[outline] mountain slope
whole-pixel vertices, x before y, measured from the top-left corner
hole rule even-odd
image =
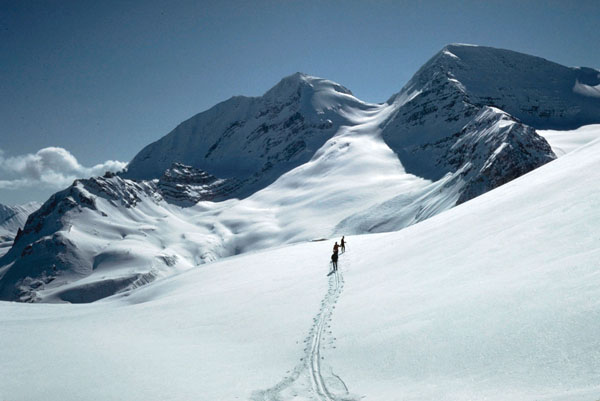
[[[568,68],[541,58],[507,50],[467,45],[448,45],[424,65],[398,94],[387,101],[396,106],[396,111],[385,124],[382,135],[387,144],[396,152],[407,172],[432,180],[438,180],[446,174],[460,173],[462,169],[495,171],[496,177],[491,179],[485,174],[472,174],[471,179],[478,183],[479,189],[474,191],[468,183],[460,198],[462,202],[550,161],[556,157],[550,148],[534,129],[546,128],[567,129],[600,122],[600,98],[584,94],[578,89],[584,85],[599,85],[600,71],[588,68]],[[514,131],[511,136],[517,141],[528,146],[506,146],[499,140],[479,143],[479,162],[471,161],[460,144],[468,125],[485,125],[482,114],[489,108],[500,111],[519,124],[520,132]],[[488,157],[500,151],[500,146],[506,155],[493,161]],[[496,123],[492,120],[487,125]]]
[[[14,237],[16,234],[18,229],[23,227],[29,214],[38,209],[41,205],[37,202],[30,202],[26,204],[13,206],[9,206],[0,204],[0,236],[7,237],[5,236],[10,236]]]
[[[538,133],[545,138],[552,148],[554,153],[559,157],[563,156],[578,148],[583,146],[592,141],[600,137],[600,124],[591,124],[593,125],[584,126],[574,130],[538,130]]]
[[[129,164],[124,177],[138,179],[158,178],[175,162],[201,169],[218,178],[236,181],[237,185],[227,196],[245,197],[268,185],[285,172],[308,161],[327,139],[334,135],[340,126],[352,123],[345,114],[353,109],[372,110],[377,108],[355,98],[349,90],[330,81],[297,73],[284,79],[262,96],[254,98],[238,96],[221,103],[206,111],[201,113],[182,123],[169,134],[144,148]]]
[[[447,71],[459,82],[463,85],[471,103],[477,106],[485,105],[498,107],[525,123],[538,129],[552,128],[557,129],[571,129],[598,122],[598,116],[600,112],[600,97],[588,95],[583,88],[600,85],[600,70],[582,67],[566,67],[542,58],[508,50],[479,46],[448,45],[444,50],[454,55],[448,63]],[[492,75],[493,79],[483,78]]]
[[[29,215],[41,206],[38,202],[30,202],[25,205],[9,206],[0,204],[0,256],[6,253],[12,244],[12,242],[17,234],[18,229],[23,228]]]
[[[508,50],[481,46],[454,44],[445,47],[421,67],[401,91],[390,99],[387,103],[398,102],[411,94],[411,100],[418,96],[425,100],[430,91],[436,91],[441,95],[440,89],[446,89],[445,95],[455,95],[458,91],[464,95],[465,107],[491,106],[504,110],[524,123],[539,129],[551,128],[565,130],[598,122],[598,115],[600,111],[600,97],[591,95],[582,88],[600,86],[600,70],[583,67],[566,67],[542,58]],[[429,111],[425,101],[414,103],[425,111],[420,116],[413,113],[409,116],[415,120],[435,114],[441,107]],[[448,111],[460,104],[448,103],[444,105]],[[456,112],[451,117],[458,117]]]
[[[600,223],[596,185],[600,178],[600,143],[596,141],[505,185],[421,223],[398,232],[350,237],[340,261],[343,289],[334,305],[328,297],[327,261],[333,241],[304,243],[228,258],[136,290],[128,294],[87,305],[28,305],[0,302],[0,355],[0,377],[5,378],[0,393],[18,399],[79,400],[91,396],[105,400],[188,400],[273,399],[280,394],[301,399],[320,399],[310,382],[296,388],[305,376],[302,366],[318,328],[324,306],[333,310],[319,343],[320,374],[329,393],[340,399],[437,401],[441,399],[506,401],[523,400],[597,401],[599,392],[600,276],[597,269],[600,247],[595,234]]]
[[[417,225],[371,240],[351,239],[353,256],[351,270],[345,277],[347,292],[337,307],[331,330],[339,335],[335,350],[330,351],[329,362],[353,391],[367,395],[367,399],[464,400],[596,400],[600,391],[599,383],[595,378],[600,371],[597,336],[600,307],[597,300],[600,283],[597,267],[600,246],[592,234],[600,224],[600,216],[595,205],[600,200],[594,188],[600,177],[598,173],[600,142],[587,146],[484,195]]]
[[[519,62],[552,74],[548,100],[553,108],[555,98],[578,107],[579,92],[555,93],[554,81],[573,78],[568,69],[534,57],[496,49],[467,46],[448,46],[421,68],[400,93],[384,104],[367,104],[355,98],[347,89],[330,81],[297,73],[284,79],[264,95],[256,98],[235,97],[191,118],[162,139],[146,147],[130,163],[128,173],[77,181],[69,188],[54,195],[29,221],[9,252],[0,259],[0,299],[27,301],[70,302],[91,302],[116,293],[133,289],[156,279],[224,257],[279,245],[342,234],[356,234],[397,230],[419,222],[499,186],[556,158],[550,145],[531,126],[493,105],[481,92],[488,89],[476,75],[494,76],[486,57],[496,58],[504,76],[515,74],[520,83],[502,88],[506,99],[520,100],[531,95],[527,82],[533,77],[512,71]],[[583,111],[594,108],[598,99],[584,95],[582,114],[561,115],[567,125],[587,118]],[[593,84],[588,72],[575,78]],[[552,125],[556,116],[543,120]],[[512,110],[509,101],[500,104]]]
[[[224,257],[283,244],[330,236],[340,221],[355,213],[403,193],[418,199],[438,188],[428,199],[442,210],[455,204],[458,195],[452,189],[440,190],[440,185],[405,173],[394,153],[380,140],[376,127],[381,123],[382,114],[358,111],[352,117],[356,123],[351,127],[344,127],[323,145],[310,161],[281,176],[275,183],[243,200],[233,199],[217,203],[205,201],[193,204],[194,197],[166,201],[175,194],[186,195],[189,182],[177,181],[178,173],[189,171],[182,178],[194,177],[193,169],[178,167],[157,182],[143,181],[138,183],[116,176],[79,180],[71,187],[55,195],[34,214],[8,254],[0,262],[10,268],[0,282],[0,298],[27,301],[53,301],[90,302],[117,292],[130,289],[163,276]],[[408,225],[426,217],[415,207],[402,212]],[[195,189],[208,177],[200,174],[190,185]],[[189,203],[182,207],[177,205],[187,199]]]

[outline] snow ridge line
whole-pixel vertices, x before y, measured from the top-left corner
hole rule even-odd
[[[298,365],[282,380],[271,388],[253,392],[250,401],[276,401],[300,399],[304,400],[309,399],[319,401],[351,401],[355,400],[350,395],[346,383],[329,368],[325,370],[331,374],[324,374],[322,363],[324,358],[321,354],[324,336],[331,335],[331,322],[334,309],[344,287],[344,278],[340,270],[330,275],[328,279],[328,290],[322,300],[319,312],[313,319],[313,324],[305,341],[306,345],[304,349],[305,354]],[[331,388],[335,386],[335,393]]]

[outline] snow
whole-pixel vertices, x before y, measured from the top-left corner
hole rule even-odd
[[[560,157],[600,137],[600,124],[593,124],[591,125],[583,126],[577,129],[565,131],[555,130],[537,130],[538,134],[544,137],[551,146],[555,154]]]
[[[600,84],[592,86],[593,85],[588,85],[581,83],[577,80],[573,88],[573,92],[574,92],[581,95],[591,97],[600,98]]]
[[[180,207],[157,198],[149,183],[136,185],[117,176],[86,183],[82,181],[59,197],[69,206],[77,199],[89,199],[83,204],[94,203],[93,208],[77,208],[64,215],[53,216],[64,206],[55,206],[50,217],[41,223],[45,231],[30,234],[19,249],[13,250],[16,260],[4,277],[0,292],[4,298],[50,302],[90,302],[227,256],[319,238],[326,238],[342,233],[362,233],[396,229],[415,223],[454,206],[459,196],[460,185],[455,185],[447,178],[436,183],[407,173],[396,155],[381,138],[381,125],[396,110],[394,105],[370,105],[366,109],[349,106],[338,109],[339,116],[350,123],[341,127],[314,154],[310,160],[284,174],[269,186],[244,199],[231,199],[221,202],[202,201],[190,207]],[[21,256],[27,243],[33,243],[32,255]],[[120,199],[135,203],[135,207],[125,207]],[[317,81],[326,88],[334,87],[332,83]],[[117,193],[116,201],[105,193]],[[96,191],[95,187],[107,188],[103,193]],[[284,79],[283,90],[288,86]],[[13,263],[5,258],[4,263]]]
[[[8,206],[0,204],[0,236],[14,236],[19,228],[23,228],[28,215],[38,209],[41,205],[37,202],[30,202],[22,205]]]
[[[227,258],[89,305],[0,303],[0,398],[24,400],[184,400],[195,399],[218,400],[300,399],[405,400],[417,401],[520,400],[596,401],[600,392],[600,275],[598,271],[600,248],[596,234],[600,221],[598,183],[600,179],[600,140],[596,140],[522,177],[459,206],[399,232],[348,237],[347,252],[340,257],[340,275],[325,276],[333,240],[301,243]],[[315,162],[326,163],[327,149],[345,144],[340,138],[327,146]],[[275,184],[293,187],[293,174]],[[333,179],[345,175],[331,166]],[[324,203],[323,216],[335,207]]]
[[[498,107],[522,122],[537,129],[573,129],[580,126],[598,123],[600,108],[598,97],[600,82],[600,71],[589,68],[569,68],[542,58],[507,50],[481,46],[473,46],[461,44],[452,44],[447,46],[424,65],[407,85],[408,88],[415,82],[432,73],[444,72],[449,73],[452,79],[458,80],[469,94],[469,102]]]
[[[19,370],[10,363],[0,363],[0,377],[5,378],[0,388],[0,398],[26,400],[36,398],[69,400],[94,398],[108,400],[127,398],[131,400],[186,400],[198,398],[210,400],[246,398],[250,389],[258,389],[283,375],[302,341],[307,323],[318,308],[321,295],[326,289],[325,271],[319,260],[330,247],[329,243],[316,243],[233,258],[182,275],[174,281],[167,280],[142,292],[116,300],[85,305],[48,305],[38,309],[23,305],[0,303],[3,361],[18,361]],[[29,335],[10,351],[4,347],[16,340],[12,335],[23,329],[23,313],[31,325]],[[234,380],[232,375],[241,374],[239,383]],[[274,348],[282,352],[264,352]],[[36,382],[33,388],[25,384]]]
[[[37,202],[29,202],[22,205],[8,206],[0,204],[0,257],[6,253],[10,248],[19,228],[23,228],[28,216],[42,205]],[[0,268],[0,278],[2,276]]]
[[[447,50],[443,50],[443,54],[444,54],[451,57],[458,59],[459,59],[458,57],[449,51]]]
[[[353,266],[365,267],[346,274],[347,289],[331,328],[338,336],[338,345],[331,362],[347,383],[357,383],[368,399],[451,400],[596,400],[600,390],[597,378],[600,371],[600,343],[598,337],[600,311],[598,261],[600,246],[595,235],[600,219],[596,206],[600,198],[594,188],[599,178],[598,170],[600,141],[456,208],[394,234],[385,235],[370,243],[352,237]]]
[[[356,111],[372,112],[381,108],[377,105],[363,102],[353,96],[349,90],[333,81],[297,73],[283,79],[261,97],[234,97],[211,108],[185,121],[164,137],[142,149],[129,164],[124,177],[138,179],[152,179],[160,177],[173,162],[183,163],[203,170],[218,178],[236,179],[241,185],[231,195],[238,197],[246,197],[269,185],[286,172],[308,161],[321,146],[336,133],[341,126],[353,124],[345,115],[353,116]]]
[[[573,125],[590,118],[598,122],[598,99],[580,97],[571,91],[574,80],[586,85],[596,85],[599,71],[587,68],[567,68],[540,58],[505,50],[456,44],[447,46],[420,69],[400,93],[384,104],[363,103],[347,89],[332,81],[297,73],[285,78],[259,98],[236,96],[184,122],[165,137],[143,149],[130,164],[126,175],[80,181],[49,202],[10,252],[0,260],[0,298],[25,301],[70,302],[93,301],[227,256],[346,233],[355,234],[396,230],[424,220],[502,184],[555,158],[550,146],[536,134],[535,129],[519,122],[522,117],[541,124]],[[123,177],[153,178],[138,184]],[[174,161],[195,165],[173,165]],[[166,167],[172,173],[165,178]]]
[[[569,131],[539,131],[545,125],[572,126],[598,119],[596,98],[578,95],[573,81],[588,92],[597,85],[597,70],[569,69],[536,57],[485,47],[449,45],[428,62],[400,93],[384,104],[364,103],[338,83],[298,73],[286,78],[260,98],[235,97],[193,117],[135,156],[129,175],[155,180],[136,182],[115,175],[80,181],[50,198],[0,265],[0,297],[25,301],[92,303],[27,305],[0,302],[0,399],[206,400],[370,400],[598,400],[600,364],[600,297],[597,194],[600,124]],[[198,193],[211,191],[203,182],[240,183],[242,191],[223,194],[225,202],[197,201]],[[332,242],[348,234],[348,252],[340,257],[341,273],[325,278]],[[518,120],[525,118],[562,158],[448,212],[453,206],[556,158],[547,143]],[[167,186],[179,198],[170,201],[159,187],[165,167],[174,172]],[[179,175],[197,186],[180,187]],[[388,234],[354,235],[407,228]],[[174,161],[192,163],[197,169],[170,163]]]

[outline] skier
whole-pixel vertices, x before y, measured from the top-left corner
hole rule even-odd
[[[338,254],[338,250],[339,246],[337,242],[336,241],[333,247],[333,251],[336,255]]]
[[[336,272],[338,268],[337,264],[338,260],[338,253],[334,251],[331,257],[331,261],[333,266],[333,272]]]
[[[343,236],[340,242],[341,253],[344,253],[345,251],[345,241],[344,236]]]

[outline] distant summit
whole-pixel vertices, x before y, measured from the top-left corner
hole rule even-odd
[[[527,124],[539,129],[551,128],[573,129],[580,126],[598,122],[600,113],[600,98],[583,93],[585,87],[594,88],[600,85],[600,70],[582,67],[566,67],[542,58],[513,51],[482,46],[458,44],[452,44],[446,46],[429,60],[413,77],[398,95],[391,98],[393,102],[403,94],[427,88],[442,77],[455,84],[456,89],[464,92],[466,101],[476,106],[492,106],[503,110]]]
[[[236,192],[229,195],[244,197],[268,185],[285,172],[308,161],[327,139],[334,135],[340,126],[353,123],[343,112],[347,108],[367,109],[373,106],[356,99],[349,90],[334,82],[300,73],[296,73],[283,79],[261,97],[234,97],[184,122],[163,138],[147,146],[133,158],[123,178],[148,179],[159,178],[174,163],[179,163],[203,170],[219,179],[239,181]]]
[[[295,96],[299,90],[306,89],[313,92],[332,90],[339,93],[353,96],[352,92],[348,89],[332,81],[327,80],[309,75],[301,72],[297,72],[289,76],[285,77],[277,84],[265,93],[263,97],[277,101]]]
[[[382,134],[385,141],[396,153],[408,172],[435,181],[448,174],[461,174],[459,180],[464,182],[460,202],[468,200],[555,158],[550,146],[534,131],[541,128],[568,129],[600,122],[600,98],[582,95],[576,89],[582,81],[592,86],[600,84],[600,71],[587,68],[569,68],[541,58],[512,51],[472,45],[452,44],[445,47],[424,64],[399,93],[389,99],[388,103],[395,107],[395,112],[386,123]],[[498,124],[497,113],[503,113],[513,124]],[[464,147],[465,136],[474,137],[470,142],[477,142],[476,149]],[[496,157],[501,146],[503,158]],[[510,135],[506,137],[506,127],[510,127]],[[492,170],[495,178],[488,176]],[[476,191],[473,185],[478,182]]]

